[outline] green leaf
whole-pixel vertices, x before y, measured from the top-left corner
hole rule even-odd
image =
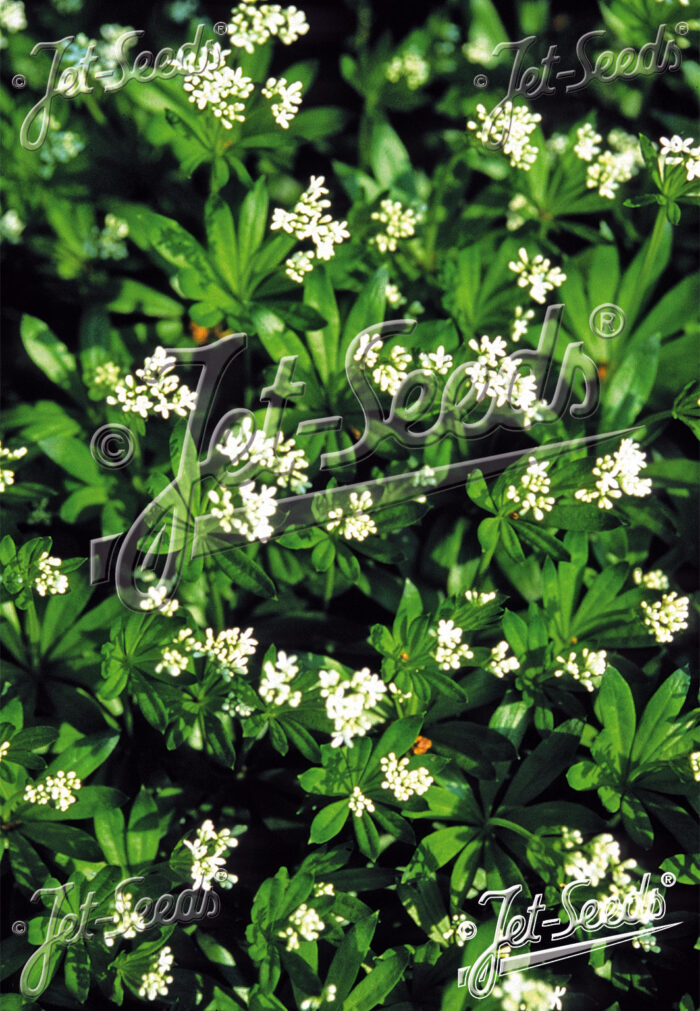
[[[103,764],[116,746],[120,738],[120,734],[104,732],[82,738],[62,752],[49,766],[47,770],[47,775],[54,775],[60,770],[66,771],[73,770],[79,778],[83,781],[96,769]]]
[[[569,767],[575,754],[583,727],[583,722],[570,720],[560,726],[520,763],[504,797],[504,804],[509,805],[513,804],[526,805],[550,786],[565,769]]]
[[[92,836],[80,829],[67,825],[45,821],[25,821],[22,827],[22,833],[33,841],[47,847],[55,854],[62,854],[82,860],[97,861],[101,860],[101,852]]]
[[[633,762],[649,763],[668,737],[674,721],[683,706],[690,684],[690,676],[682,670],[676,670],[663,683],[652,696],[645,709],[636,734],[631,755]]]
[[[156,858],[161,834],[158,809],[150,792],[142,786],[131,809],[127,830],[127,848],[128,862],[130,866],[151,862]]]
[[[267,184],[265,178],[261,176],[244,200],[238,218],[238,248],[242,270],[246,270],[252,258],[258,249],[264,237],[267,226],[268,206]]]
[[[95,835],[109,863],[125,868],[128,864],[125,842],[125,821],[123,813],[119,808],[100,809],[95,813],[94,820]]]
[[[262,567],[247,555],[243,547],[226,551],[215,551],[211,557],[214,562],[228,577],[234,590],[246,590],[262,597],[277,598],[277,590],[273,582]]]
[[[49,379],[60,387],[82,400],[81,386],[77,377],[76,359],[63,343],[56,338],[45,323],[36,317],[25,315],[21,319],[20,334],[27,354]]]
[[[343,1007],[343,1011],[370,1011],[374,1008],[380,1006],[402,977],[409,960],[409,952],[403,949],[385,953],[375,964],[368,974],[349,995]]]
[[[350,813],[347,798],[332,803],[320,810],[313,819],[310,832],[309,841],[316,844],[324,843],[335,837],[343,828]]]
[[[364,962],[376,929],[379,913],[376,912],[353,924],[346,932],[341,943],[336,952],[329,968],[325,986],[334,985],[337,989],[335,998],[340,1008],[348,995],[363,962]]]
[[[605,728],[606,740],[610,741],[620,757],[625,759],[630,756],[636,728],[636,715],[633,696],[628,684],[619,672],[613,668],[609,668],[603,680],[594,705],[596,715]],[[622,767],[619,763],[617,768],[622,772]]]

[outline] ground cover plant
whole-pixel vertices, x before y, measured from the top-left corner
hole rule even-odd
[[[410,10],[396,4],[165,4],[0,0],[4,172],[0,192],[6,381],[2,433],[0,808],[3,1008],[153,1007],[212,1010],[695,1009],[697,790],[700,768],[695,652],[698,527],[697,240],[700,151],[696,117],[698,3],[616,0],[566,11],[548,2],[447,2]],[[505,923],[538,907],[560,912],[566,944],[609,939],[561,962],[533,959],[555,940]],[[553,72],[572,68],[582,83],[568,92]]]

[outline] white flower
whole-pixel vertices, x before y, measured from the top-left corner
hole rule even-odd
[[[129,939],[133,938],[146,928],[146,922],[143,916],[132,911],[133,898],[130,892],[122,894],[117,892],[115,896],[115,903],[116,911],[113,915],[114,928],[104,932],[104,940],[107,947],[112,947],[115,942],[115,938],[119,936]]]
[[[467,935],[460,929],[462,925],[470,922],[467,916],[461,913],[457,913],[452,915],[450,922],[450,926],[442,935],[443,939],[448,942],[452,940],[459,947],[464,947],[467,941]]]
[[[11,741],[7,740],[0,743],[0,762],[4,759],[10,749],[11,745]]]
[[[154,969],[142,975],[140,988],[138,992],[140,997],[145,997],[150,1001],[155,1001],[158,996],[167,996],[168,988],[173,981],[173,977],[169,973],[174,961],[171,946],[165,946],[160,951]]]
[[[443,376],[447,374],[452,366],[453,360],[453,356],[445,352],[444,346],[440,345],[435,352],[420,352],[420,363],[423,368],[429,371],[433,371]]]
[[[291,212],[280,208],[274,209],[271,225],[272,230],[280,229],[302,241],[309,239],[314,246],[315,253],[308,252],[306,257],[327,261],[335,255],[335,246],[350,237],[346,221],[335,221],[327,211],[330,206],[330,201],[326,199],[329,192],[324,184],[325,176],[312,176],[308,187]],[[307,271],[308,260],[287,260],[287,272],[295,281]]]
[[[371,217],[385,226],[383,230],[375,235],[373,239],[381,253],[397,251],[398,240],[408,238],[415,234],[416,226],[421,221],[421,215],[410,208],[404,208],[400,201],[386,198],[380,202],[380,209],[372,213]]]
[[[507,674],[520,668],[519,662],[515,656],[507,656],[509,645],[505,640],[497,644],[491,651],[491,657],[487,665],[488,669],[498,678],[502,678]]]
[[[396,799],[403,802],[408,800],[414,795],[421,795],[427,791],[434,781],[426,768],[409,769],[409,757],[398,758],[393,752],[380,759],[380,766],[385,778],[381,785],[383,789],[390,790]]]
[[[355,786],[348,800],[348,806],[355,817],[360,817],[364,811],[372,812],[376,809],[372,800],[364,795],[358,786]]]
[[[549,465],[549,461],[540,461],[531,456],[528,460],[528,465],[517,486],[511,484],[507,489],[506,498],[515,503],[520,514],[524,516],[531,508],[534,518],[538,521],[544,520],[545,513],[553,509],[555,502],[554,496],[547,495],[550,489],[550,479],[547,472]]]
[[[501,1001],[500,1008],[504,1011],[561,1011],[562,1005],[560,998],[567,992],[564,987],[553,987],[544,981],[525,976],[519,972],[511,972],[493,989],[493,995]]]
[[[268,704],[278,707],[286,704],[293,708],[299,707],[302,697],[301,691],[292,692],[290,685],[299,671],[297,656],[293,655],[288,656],[283,650],[278,652],[276,662],[266,661],[263,667],[263,675],[258,690],[261,697]]]
[[[660,590],[667,590],[669,586],[668,576],[660,569],[652,570],[645,574],[640,567],[636,567],[633,571],[633,578],[635,583],[651,589]]]
[[[27,24],[24,3],[19,0],[0,0],[0,27],[4,29],[9,33],[13,34],[26,28]],[[0,32],[0,49],[7,47],[7,41]]]
[[[520,306],[516,306],[514,313],[514,317],[511,326],[511,338],[514,342],[518,342],[523,335],[527,334],[529,323],[534,317],[535,313],[533,309],[524,309]]]
[[[12,209],[8,209],[0,218],[0,238],[6,239],[12,244],[19,243],[22,233],[26,227],[24,222],[16,210]]]
[[[231,679],[236,670],[246,673],[249,661],[249,657],[255,654],[258,643],[253,637],[253,629],[249,628],[242,632],[240,628],[237,627],[223,630],[215,635],[212,628],[206,628],[204,642],[195,648],[193,655],[204,655],[213,663],[217,665],[222,673],[226,678]]]
[[[550,259],[538,254],[531,260],[525,247],[520,247],[519,252],[519,259],[515,261],[510,261],[508,267],[518,275],[518,287],[529,287],[529,294],[536,301],[541,304],[545,302],[547,292],[559,287],[566,280],[566,276],[560,268],[552,266]]]
[[[333,670],[320,670],[319,675],[320,696],[325,699],[326,714],[335,727],[331,743],[334,748],[344,744],[351,747],[353,738],[363,736],[382,718],[372,711],[387,693],[387,687],[377,675],[370,672],[369,667],[354,672],[350,680],[342,680],[339,673]]]
[[[189,659],[198,647],[198,642],[190,628],[181,628],[172,642],[164,648],[161,661],[155,667],[156,673],[166,672],[174,677],[179,676],[189,663]]]
[[[564,666],[554,671],[554,676],[558,678],[566,674],[570,675],[573,679],[579,681],[587,691],[592,692],[598,687],[607,667],[607,656],[606,651],[602,650],[596,653],[584,647],[579,655],[574,651],[570,652],[568,658],[557,656],[556,661]]]
[[[528,171],[536,160],[540,148],[530,143],[529,138],[541,120],[540,113],[532,113],[525,105],[515,106],[511,101],[507,101],[489,114],[483,104],[477,105],[477,122],[471,119],[467,123],[468,129],[476,131],[475,137],[490,149],[496,146],[500,147],[504,155],[510,159],[511,166]]]
[[[482,606],[496,599],[497,595],[495,591],[491,592],[481,592],[471,589],[465,591],[465,599],[469,602],[477,606]]]
[[[69,590],[69,581],[67,576],[60,573],[61,559],[49,556],[48,551],[44,551],[40,556],[37,562],[37,573],[34,579],[34,587],[40,596],[63,594]]]
[[[620,130],[612,130],[607,139],[612,148],[602,152],[595,161],[587,165],[586,184],[588,188],[597,188],[600,196],[613,200],[620,184],[633,178],[644,163],[637,138]]]
[[[171,412],[181,417],[185,417],[196,407],[196,393],[180,382],[179,377],[172,372],[177,359],[168,355],[163,347],[156,347],[154,354],[145,359],[143,367],[135,371],[135,375],[129,374],[115,386],[114,393],[107,396],[107,403],[114,406],[120,403],[123,413],[135,413],[146,419],[151,412],[167,419]]]
[[[325,924],[316,911],[303,902],[289,917],[288,926],[277,935],[287,941],[287,951],[298,950],[300,937],[307,941],[316,941],[325,928]]]
[[[34,785],[26,784],[23,797],[24,801],[42,806],[51,804],[59,811],[67,811],[78,798],[74,795],[82,788],[82,783],[74,771],[65,772],[61,770],[54,776],[48,776],[41,782]]]
[[[124,259],[128,254],[127,247],[122,240],[128,236],[129,232],[128,223],[112,214],[106,214],[104,226],[97,238],[97,256],[102,259]]]
[[[673,641],[675,633],[688,627],[689,597],[679,597],[675,590],[668,593],[664,593],[661,600],[650,604],[643,600],[641,604],[644,615],[644,624],[648,626],[659,643],[667,643]]]
[[[463,666],[462,660],[473,658],[473,653],[468,644],[462,643],[463,629],[458,626],[451,620],[440,619],[437,629],[431,629],[431,635],[436,636],[437,642],[434,657],[439,666],[444,670],[456,670]]]
[[[372,508],[373,502],[371,494],[367,489],[360,494],[354,491],[350,493],[348,510],[338,507],[329,511],[325,528],[330,532],[337,531],[344,539],[362,541],[372,534],[377,534],[377,526],[367,510]]]
[[[230,829],[225,828],[217,832],[211,820],[207,818],[198,829],[194,841],[184,840],[183,845],[191,851],[193,861],[190,872],[193,881],[192,889],[210,890],[212,881],[219,880],[225,876],[227,883],[232,884],[238,880],[236,876],[224,871],[227,850],[234,848],[238,845],[238,840],[231,835]]]
[[[253,53],[256,47],[263,45],[272,37],[278,37],[284,45],[291,45],[300,37],[308,32],[309,28],[305,14],[294,6],[283,8],[276,4],[257,4],[249,2],[242,2],[232,9],[230,22],[227,29],[232,47],[245,49],[249,53]]]
[[[0,440],[0,461],[8,460],[9,461],[16,461],[23,458],[28,451],[26,447],[19,447],[12,449],[3,446]],[[15,473],[12,469],[0,467],[0,494],[4,492],[6,488],[14,484]]]
[[[287,129],[299,110],[302,100],[302,90],[303,86],[301,82],[295,82],[289,85],[284,77],[278,79],[271,76],[267,81],[262,93],[266,99],[272,100],[275,96],[279,96],[279,101],[271,104],[271,110],[275,120],[283,129]]]
[[[689,759],[690,766],[692,771],[694,780],[696,781],[700,781],[700,751],[695,751],[690,754]]]
[[[416,90],[428,81],[430,74],[430,66],[419,53],[412,49],[408,49],[402,53],[396,54],[388,63],[386,69],[386,79],[392,83],[397,83],[403,79],[410,90]]]
[[[394,308],[398,307],[406,302],[405,298],[401,293],[397,285],[393,283],[387,283],[385,290],[385,296],[388,304]]]
[[[567,851],[562,872],[565,880],[581,879],[585,878],[589,879],[593,887],[598,886],[609,874],[612,878],[613,890],[618,890],[626,887],[633,881],[629,872],[637,868],[636,860],[630,859],[621,862],[621,853],[619,844],[610,833],[605,833],[595,837],[586,844],[583,850]],[[570,830],[562,829],[563,834]]]
[[[274,532],[274,528],[269,522],[270,518],[276,514],[277,506],[275,499],[277,491],[276,487],[262,486],[258,492],[253,481],[240,485],[237,491],[241,501],[240,505],[235,505],[230,489],[223,489],[220,493],[214,490],[209,491],[208,496],[212,504],[211,512],[219,521],[223,530],[228,533],[235,531],[251,542],[264,541],[268,540]]]
[[[573,149],[578,158],[586,162],[590,162],[594,157],[600,153],[601,149],[599,145],[602,140],[602,136],[596,132],[591,123],[586,123],[577,129],[577,142]]]
[[[179,607],[179,603],[177,599],[167,599],[168,595],[168,588],[164,585],[160,585],[156,587],[152,586],[147,589],[147,598],[141,601],[140,606],[142,610],[149,611],[157,610],[166,617],[172,617]]]
[[[253,430],[254,420],[247,417],[232,430],[228,430],[223,441],[216,447],[217,451],[237,465],[251,462],[259,464],[260,468],[272,472],[279,487],[284,488],[290,487],[294,492],[301,493],[310,487],[306,472],[309,466],[309,461],[303,450],[297,448],[293,438],[285,440],[281,435],[277,437],[267,437],[262,430]]]
[[[218,43],[213,48],[214,61],[212,65],[207,64],[203,69],[195,65],[195,58],[197,54],[191,53],[185,57],[183,68],[190,71],[184,77],[183,86],[191,103],[195,103],[200,111],[209,108],[226,129],[231,129],[235,122],[245,122],[246,102],[255,88],[252,79],[244,75],[240,66],[234,69],[226,65],[224,61],[230,51],[222,51]]]
[[[527,220],[537,217],[538,212],[536,207],[529,198],[522,194],[518,193],[511,198],[508,204],[508,209],[506,219],[506,226],[509,231],[515,231],[524,225]]]
[[[313,254],[309,252],[300,250],[296,252],[285,261],[286,272],[288,277],[297,283],[303,283],[305,275],[309,273],[313,270],[314,262]]]
[[[641,479],[637,476],[646,466],[646,455],[631,438],[623,439],[615,453],[597,458],[593,473],[597,480],[593,489],[580,489],[575,492],[574,498],[588,503],[598,500],[598,508],[609,509],[613,507],[613,500],[621,498],[625,494],[636,497],[643,497],[651,494],[652,484],[650,479]]]

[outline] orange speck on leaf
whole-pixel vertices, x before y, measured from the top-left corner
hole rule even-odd
[[[432,742],[429,738],[419,735],[411,749],[412,753],[416,755],[424,755],[432,746]]]

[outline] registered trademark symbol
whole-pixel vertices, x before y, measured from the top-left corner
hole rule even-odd
[[[664,872],[661,876],[661,884],[665,887],[669,888],[676,884],[676,876],[671,872]]]
[[[11,83],[14,88],[21,89],[25,87],[27,82],[23,74],[18,74],[12,77]]]
[[[13,922],[11,929],[13,933],[18,936],[22,936],[26,933],[27,929],[27,925],[25,921],[20,921]]]
[[[687,22],[682,21],[677,24],[675,29],[676,33],[684,36],[688,34],[689,27]]]
[[[213,27],[216,34],[221,35],[226,34],[227,30],[227,24],[224,22],[218,21],[220,22],[215,23]]]
[[[482,89],[488,86],[488,77],[484,74],[477,74],[473,80],[474,85],[478,88]]]
[[[620,335],[626,326],[626,315],[620,307],[612,303],[604,303],[597,306],[589,316],[589,325],[592,332],[602,339],[612,339]]]

